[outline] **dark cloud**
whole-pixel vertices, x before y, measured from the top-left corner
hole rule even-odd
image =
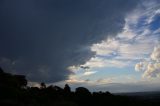
[[[14,73],[27,75],[27,78],[32,81],[38,81],[53,82],[58,81],[65,80],[71,72],[67,71],[66,68],[71,65],[78,65],[82,64],[92,57],[94,53],[90,51],[89,45],[99,42],[104,39],[108,37],[108,35],[114,35],[121,30],[124,24],[124,18],[126,14],[132,10],[135,6],[137,1],[135,0],[1,0],[0,3],[0,54],[1,60],[0,65],[9,71]]]

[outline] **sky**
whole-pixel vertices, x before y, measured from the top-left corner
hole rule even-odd
[[[151,91],[160,90],[160,44],[159,40],[160,32],[160,0],[13,0],[0,0],[0,66],[7,72],[15,74],[21,74],[25,75],[30,85],[37,86],[37,83],[44,82],[49,85],[52,84],[62,86],[67,82],[73,89],[80,86],[87,87],[90,91],[95,91],[126,92]]]

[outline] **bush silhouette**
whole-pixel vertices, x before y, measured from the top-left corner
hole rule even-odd
[[[133,106],[137,105],[153,106],[151,105],[158,106],[160,103],[160,96],[155,96],[158,97],[153,99],[151,98],[146,100],[142,98],[133,97],[125,96],[117,96],[112,94],[108,92],[95,92],[91,93],[87,88],[81,87],[76,88],[75,92],[71,91],[71,89],[68,84],[65,85],[63,89],[60,87],[51,85],[47,87],[46,87],[45,83],[41,83],[41,87],[40,88],[36,87],[31,87],[27,86],[27,81],[24,75],[14,75],[7,73],[5,73],[0,67],[0,106],[102,106],[106,105],[110,106],[115,105]]]
[[[86,96],[90,96],[91,94],[87,88],[82,87],[78,87],[78,89],[77,87],[75,92],[77,95]]]
[[[27,81],[24,75],[12,75],[8,73],[5,73],[2,69],[1,67],[0,70],[0,85],[3,86],[8,87],[12,87],[17,88],[26,87],[27,83]]]

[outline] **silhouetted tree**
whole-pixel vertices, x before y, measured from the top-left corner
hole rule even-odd
[[[17,85],[17,87],[22,87],[20,88],[26,87],[27,83],[27,81],[24,75],[14,75],[13,77],[15,78]]]
[[[10,88],[8,87],[20,88],[25,87],[27,85],[27,81],[24,75],[12,75],[8,73],[3,72],[3,71],[0,67],[0,84],[4,86]]]
[[[82,87],[78,87],[78,89],[77,87],[75,93],[80,94],[91,94],[87,88]]]
[[[0,66],[0,74],[4,73],[4,72]]]
[[[64,90],[66,93],[70,93],[71,91],[71,89],[68,84],[65,84]]]
[[[43,82],[39,85],[41,85],[41,89],[45,89],[46,88],[46,84]]]
[[[112,95],[112,94],[108,92],[104,92],[100,91],[101,92],[95,92],[91,93],[87,88],[81,87],[76,88],[75,92],[71,92],[71,90],[68,84],[65,85],[64,90],[60,87],[56,86],[50,86],[46,87],[45,83],[41,83],[41,89],[37,87],[27,87],[27,81],[23,75],[13,75],[5,72],[0,67],[0,106],[103,106],[107,105],[110,106],[114,105],[114,106],[118,105],[129,106],[137,106],[141,105],[150,106],[159,106],[160,102],[160,93],[156,95],[156,99],[154,98],[145,99],[141,98],[137,98],[136,96],[132,97],[126,96],[122,96]],[[21,89],[24,87],[27,89]]]
[[[77,87],[79,88],[76,88],[75,94],[82,97],[87,97],[91,95],[91,94],[87,88],[81,87]]]

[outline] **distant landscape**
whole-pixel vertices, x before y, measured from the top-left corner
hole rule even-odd
[[[75,92],[71,91],[71,89],[67,83],[64,87],[65,88],[61,88],[57,86],[53,86],[51,85],[47,87],[45,83],[43,82],[41,83],[39,88],[37,87],[31,87],[27,86],[27,81],[24,75],[13,75],[9,73],[5,73],[0,67],[0,106],[94,106],[115,105],[127,105],[131,106],[140,105],[153,106],[157,105],[158,106],[160,102],[160,92],[150,92],[122,93],[112,94],[109,92],[100,92],[102,91],[96,92],[90,92],[87,88],[83,87],[80,87],[76,88]]]

